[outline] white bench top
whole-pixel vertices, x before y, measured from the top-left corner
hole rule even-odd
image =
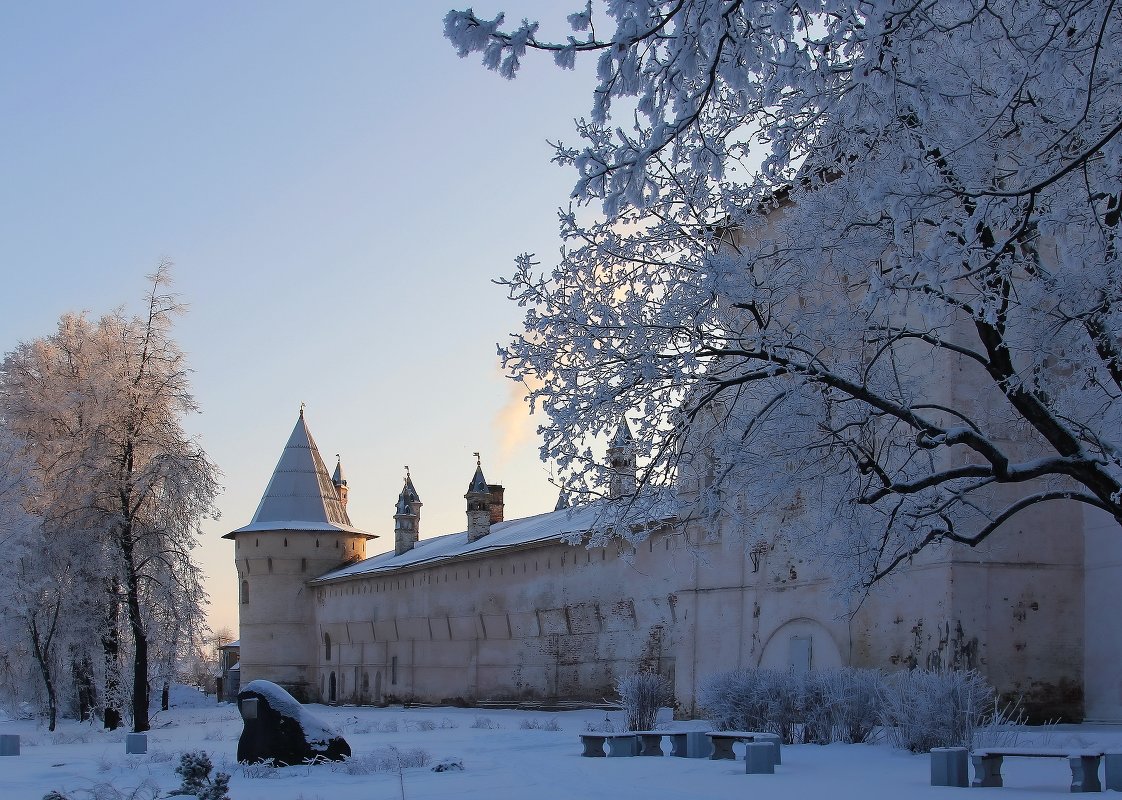
[[[1103,750],[1077,750],[1062,748],[1022,747],[1002,748],[984,748],[971,751],[971,755],[980,756],[1027,757],[1059,757],[1064,758],[1073,756],[1082,757],[1093,757],[1105,755]]]
[[[710,731],[705,734],[710,737],[731,738],[737,739],[740,738],[753,738],[776,736],[778,735],[764,732],[742,731]]]

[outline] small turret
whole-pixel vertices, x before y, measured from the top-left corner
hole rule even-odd
[[[612,439],[607,450],[608,465],[611,472],[609,486],[609,497],[615,499],[634,494],[636,487],[636,468],[635,445],[633,437],[625,417]]]
[[[557,499],[554,510],[558,511],[570,508],[570,500],[567,491],[562,488]]]
[[[493,488],[497,488],[499,492],[498,507],[498,521],[502,520],[502,486],[493,487],[488,484],[482,472],[479,452],[475,454],[477,461],[477,467],[464,498],[467,502],[467,525],[468,541],[473,542],[489,533],[491,524],[494,519],[494,512],[492,496]]]
[[[406,473],[403,487],[399,495],[395,511],[395,554],[400,555],[412,549],[417,543],[419,536],[419,520],[422,503],[412,483],[408,466],[406,466]]]
[[[337,462],[332,478],[332,482],[335,488],[338,499],[345,509],[347,505],[348,499],[348,485],[341,466],[341,459],[339,454],[336,454]]]

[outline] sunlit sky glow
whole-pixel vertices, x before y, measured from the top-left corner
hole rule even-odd
[[[212,626],[237,628],[231,543],[220,535],[249,522],[302,404],[329,470],[340,452],[350,483],[350,513],[355,525],[380,535],[373,552],[392,546],[393,507],[407,463],[423,502],[421,538],[465,529],[463,496],[479,450],[488,480],[505,484],[508,518],[549,510],[555,499],[518,386],[502,377],[494,345],[520,326],[521,313],[489,279],[510,272],[515,254],[532,250],[548,265],[557,258],[556,207],[566,201],[574,176],[549,164],[549,140],[571,139],[572,119],[589,110],[589,65],[567,74],[542,58],[511,83],[456,55],[441,33],[448,0],[407,2],[5,3],[0,10],[0,254],[5,282],[0,347],[51,333],[61,313],[138,306],[146,275],[166,256],[175,262],[176,289],[190,309],[174,333],[189,357],[200,414],[186,424],[223,471],[222,520],[205,524],[198,558],[208,577]],[[563,20],[567,5],[523,0],[507,5],[512,15]],[[475,4],[481,15],[501,9]]]

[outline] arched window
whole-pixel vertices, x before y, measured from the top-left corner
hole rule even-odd
[[[249,604],[249,586],[247,580],[243,580],[241,583],[241,587],[240,600],[241,604]]]
[[[330,661],[331,659],[331,638],[329,633],[324,633],[325,656],[325,660]]]

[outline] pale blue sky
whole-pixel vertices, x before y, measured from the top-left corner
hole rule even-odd
[[[85,309],[97,313],[141,298],[145,275],[165,256],[175,261],[176,288],[190,308],[176,335],[189,356],[202,413],[187,422],[225,474],[221,522],[206,524],[200,559],[209,576],[213,624],[236,626],[231,545],[220,534],[249,522],[302,403],[329,469],[340,451],[350,483],[354,524],[384,536],[373,548],[392,546],[392,510],[406,462],[424,502],[421,537],[463,529],[465,490],[479,449],[488,480],[505,483],[508,517],[550,509],[556,496],[529,436],[533,423],[504,424],[516,386],[501,377],[494,346],[520,325],[521,313],[489,279],[509,272],[516,253],[534,250],[548,266],[557,259],[556,207],[567,199],[573,175],[550,164],[547,138],[573,140],[571,121],[590,107],[588,65],[576,74],[556,70],[549,59],[533,60],[516,82],[485,71],[475,58],[461,61],[441,35],[448,2],[234,2],[230,3],[6,2],[0,8],[0,261],[4,277],[0,348],[50,333],[61,313]],[[563,21],[568,3],[496,1],[494,7],[474,3],[481,15],[497,11]]]

